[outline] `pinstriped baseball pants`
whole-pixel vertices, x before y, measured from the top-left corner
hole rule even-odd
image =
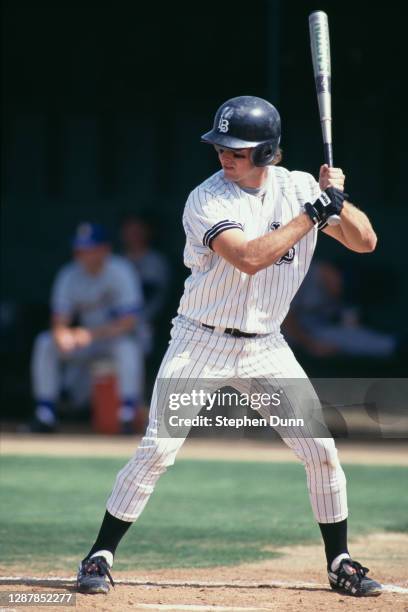
[[[159,425],[164,409],[159,397],[157,381],[169,379],[212,379],[222,379],[222,385],[226,385],[228,380],[244,382],[252,378],[263,377],[271,379],[308,379],[281,335],[270,334],[254,338],[237,338],[206,329],[185,317],[179,316],[174,321],[170,343],[159,370],[152,397],[149,421],[146,433],[134,455],[118,474],[113,490],[107,502],[108,512],[121,520],[133,522],[140,516],[161,474],[174,463],[178,451],[184,442],[184,438],[159,437]],[[278,433],[305,466],[307,485],[314,516],[319,523],[330,523],[342,521],[347,517],[346,479],[338,459],[334,440],[330,436],[318,438],[301,436],[288,436],[277,428]],[[202,407],[197,407],[191,418],[197,415]],[[301,412],[303,406],[297,406],[297,413]]]

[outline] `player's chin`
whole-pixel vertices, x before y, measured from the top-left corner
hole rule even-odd
[[[234,170],[236,169],[223,167],[224,176],[228,179],[234,180],[236,177],[236,171]]]

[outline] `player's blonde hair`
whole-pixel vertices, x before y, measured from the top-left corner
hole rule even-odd
[[[277,150],[273,159],[270,165],[276,165],[280,163],[282,161],[283,155],[282,149],[278,146]]]

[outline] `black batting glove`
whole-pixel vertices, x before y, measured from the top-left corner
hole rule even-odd
[[[344,200],[349,197],[346,193],[334,187],[330,187],[321,193],[318,199],[312,204],[307,202],[304,206],[305,211],[315,225],[317,224],[319,230],[323,229],[328,225],[327,220],[331,215],[340,215],[344,205]]]

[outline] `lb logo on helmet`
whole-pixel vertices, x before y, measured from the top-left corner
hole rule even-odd
[[[227,133],[229,130],[229,119],[232,117],[233,113],[233,109],[227,106],[228,107],[225,107],[220,117],[218,125],[218,131],[223,133]]]

